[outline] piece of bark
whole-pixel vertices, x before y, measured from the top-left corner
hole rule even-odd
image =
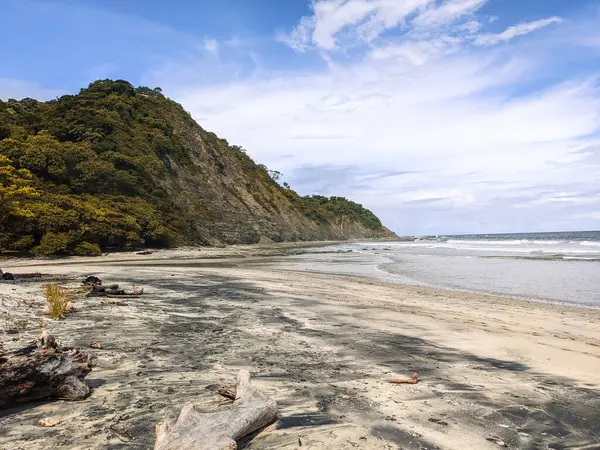
[[[418,382],[418,373],[414,372],[412,377],[411,379],[397,378],[390,378],[389,381],[390,383],[401,384],[417,384]]]
[[[19,403],[50,398],[56,398],[70,400],[76,400],[84,398],[90,393],[90,389],[83,379],[89,373],[96,362],[96,356],[71,348],[63,348],[53,336],[43,332],[36,343],[22,349],[0,355],[0,408],[6,408]]]
[[[232,385],[231,386],[225,385],[221,385],[218,389],[218,393],[222,396],[223,396],[232,400],[235,400],[236,396],[236,387]]]
[[[177,419],[159,423],[156,428],[157,439],[155,445],[155,450],[234,450],[238,447],[236,441],[251,433],[264,427],[277,418],[277,405],[275,401],[269,398],[262,392],[251,385],[249,371],[242,370],[238,373],[235,391],[236,395],[232,407],[227,410],[209,413],[203,413],[198,411],[193,403],[185,404]]]

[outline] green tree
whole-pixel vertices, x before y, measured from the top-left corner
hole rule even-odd
[[[282,173],[276,170],[272,170],[268,169],[267,172],[272,180],[276,182],[281,178],[282,174]]]
[[[12,231],[16,229],[16,223],[24,219],[32,218],[33,214],[26,201],[39,197],[39,192],[32,186],[33,178],[30,172],[25,169],[17,169],[12,165],[12,161],[3,155],[0,155],[0,251],[6,247],[10,240],[14,238]]]

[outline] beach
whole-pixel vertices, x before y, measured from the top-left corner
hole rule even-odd
[[[193,401],[208,412],[228,407],[215,390],[222,382],[232,380],[239,369],[249,369],[256,385],[278,402],[280,420],[245,444],[246,449],[331,449],[340,448],[395,449],[600,448],[600,310],[532,302],[491,295],[395,283],[373,277],[320,271],[307,265],[299,267],[289,254],[304,252],[304,260],[310,259],[312,249],[273,245],[160,251],[150,255],[116,253],[96,258],[72,258],[48,260],[2,260],[1,269],[15,273],[34,272],[64,277],[63,285],[76,287],[89,274],[131,290],[132,285],[145,289],[143,297],[120,301],[91,297],[78,297],[66,319],[58,322],[44,316],[43,282],[0,283],[1,310],[4,330],[18,328],[18,333],[1,335],[5,350],[17,349],[36,339],[42,327],[67,345],[81,347],[98,356],[98,364],[86,378],[93,391],[85,401],[29,403],[0,412],[0,449],[88,449],[153,448],[155,425],[169,415],[177,414],[184,402]],[[389,384],[389,377],[410,377],[415,370],[419,375],[419,384]],[[57,418],[61,423],[52,429],[37,426],[42,418]],[[89,342],[102,343],[102,349],[87,349]],[[341,252],[332,246],[318,251]]]

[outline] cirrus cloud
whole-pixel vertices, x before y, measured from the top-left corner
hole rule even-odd
[[[525,35],[553,24],[558,24],[564,21],[562,18],[556,17],[549,17],[551,18],[537,20],[532,22],[521,23],[510,27],[501,33],[493,34],[483,34],[476,37],[475,42],[478,45],[494,45],[501,42],[506,42],[516,37]]]

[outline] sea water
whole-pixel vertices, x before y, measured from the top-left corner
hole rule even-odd
[[[409,242],[387,242],[371,243],[367,242],[341,245],[337,250],[353,252],[318,256],[309,264],[316,269],[342,273],[372,275],[391,281],[457,290],[473,291],[512,296],[529,299],[596,307],[600,307],[600,231],[573,232],[439,236],[419,239]]]

